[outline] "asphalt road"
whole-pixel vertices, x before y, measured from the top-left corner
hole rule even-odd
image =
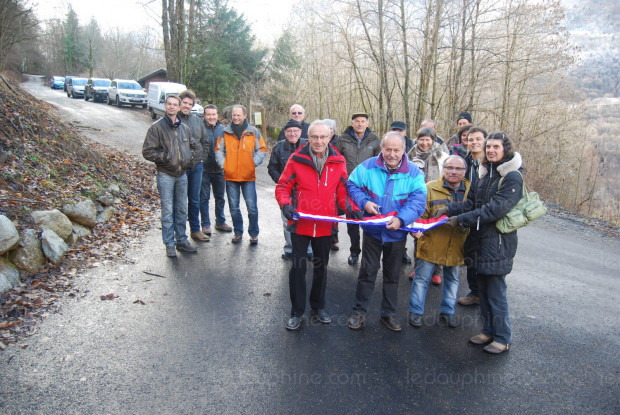
[[[287,277],[290,264],[280,258],[282,242],[280,217],[265,162],[258,170],[260,244],[250,247],[246,233],[242,244],[232,245],[230,234],[215,233],[211,242],[200,244],[198,254],[181,255],[174,261],[165,257],[159,229],[151,229],[120,262],[104,263],[79,275],[80,297],[62,299],[62,311],[42,321],[37,335],[25,340],[25,350],[13,344],[0,354],[0,414],[380,414],[397,413],[620,414],[619,296],[620,241],[601,236],[595,229],[568,219],[548,216],[519,231],[519,247],[513,271],[508,278],[514,344],[509,352],[492,357],[466,341],[481,328],[478,308],[456,307],[463,324],[452,330],[437,323],[442,289],[429,287],[423,328],[415,329],[406,325],[410,267],[402,267],[397,311],[404,328],[399,334],[388,331],[379,321],[380,286],[376,286],[366,326],[358,332],[345,327],[353,302],[358,266],[347,265],[348,239],[344,226],[340,229],[341,251],[331,253],[326,305],[334,321],[329,326],[306,321],[299,332],[288,332],[283,328],[290,308]],[[62,116],[73,117],[86,107],[101,109],[103,116],[97,119],[92,108],[88,119],[93,127],[114,137],[124,136],[114,125],[150,124],[147,113],[72,100],[30,84],[28,88],[41,97],[58,103]],[[140,148],[143,134],[125,134],[124,148]],[[114,292],[119,298],[102,302],[98,296]],[[467,293],[466,280],[462,274],[459,295]]]

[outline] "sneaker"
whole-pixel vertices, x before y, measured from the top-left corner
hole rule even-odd
[[[203,242],[207,242],[210,241],[210,237],[206,234],[200,231],[198,232],[192,232],[190,236],[191,236],[192,239]]]
[[[300,328],[302,319],[300,318],[302,317],[293,316],[288,319],[288,320],[285,326],[286,329],[292,331],[297,330]]]
[[[393,315],[389,315],[387,316],[381,316],[380,321],[385,325],[391,330],[396,332],[400,332],[401,330],[401,326],[397,318]]]
[[[193,246],[187,241],[184,241],[186,242],[180,244],[178,243],[177,242],[176,248],[177,250],[192,253],[196,253],[198,249]]]
[[[351,329],[355,330],[359,329],[364,325],[365,321],[365,315],[362,315],[354,312],[349,318],[347,322],[347,326]]]
[[[432,284],[435,285],[441,285],[442,281],[442,279],[440,275],[433,275],[431,279]]]
[[[331,323],[332,319],[331,318],[325,310],[323,309],[314,310],[312,309],[310,313],[312,317],[324,324],[328,324]]]
[[[206,235],[210,236],[212,235],[212,231],[210,226],[203,226],[202,229],[202,233]]]
[[[422,316],[423,315],[411,312],[410,311],[408,320],[410,325],[414,327],[418,328],[422,326]]]
[[[215,224],[215,229],[225,232],[232,232],[233,228],[229,225],[225,223],[224,223],[220,225]]]
[[[232,237],[232,242],[235,243],[240,243],[242,240],[242,234],[234,234],[233,239]]]
[[[166,246],[166,255],[171,258],[177,257],[175,246]]]
[[[408,278],[410,282],[414,280],[415,276],[415,270],[409,274]]]
[[[441,322],[445,324],[450,328],[454,328],[458,326],[458,318],[453,314],[440,313],[440,322]]]
[[[466,306],[479,304],[480,302],[479,297],[474,295],[470,292],[470,293],[463,297],[458,298],[457,302],[461,305]]]
[[[258,244],[258,235],[251,235],[250,238],[250,243],[251,245],[255,245]]]

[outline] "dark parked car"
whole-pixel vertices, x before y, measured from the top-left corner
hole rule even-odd
[[[69,97],[76,98],[83,97],[84,93],[84,89],[87,82],[87,78],[72,77],[67,84],[67,96]]]
[[[109,87],[111,82],[110,79],[104,78],[89,78],[85,86],[84,93],[84,100],[87,101],[91,98],[94,102],[97,101],[107,101],[108,92],[107,88]]]
[[[51,89],[64,89],[65,82],[65,78],[61,76],[52,76],[52,77],[50,81],[50,85]]]
[[[65,81],[63,87],[63,91],[66,92],[67,92],[67,85],[70,79],[77,77],[75,76],[71,76],[69,75],[64,77]]]

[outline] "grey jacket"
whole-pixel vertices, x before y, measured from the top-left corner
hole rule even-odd
[[[349,126],[339,137],[335,147],[346,160],[346,167],[348,176],[362,162],[372,157],[377,156],[380,152],[380,138],[373,132],[367,128],[363,138],[361,141],[358,140],[351,126]]]
[[[201,161],[206,160],[209,152],[209,145],[207,137],[207,133],[204,122],[197,116],[193,114],[185,115],[180,111],[178,112],[177,117],[190,128],[193,137],[196,143],[196,154],[198,155],[192,162],[188,168],[194,168]]]

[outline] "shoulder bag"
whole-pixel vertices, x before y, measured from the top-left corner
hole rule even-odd
[[[510,210],[507,215],[496,222],[496,227],[500,233],[509,233],[527,225],[542,216],[548,212],[544,203],[536,192],[528,192],[523,180],[522,191],[522,196],[517,205]],[[503,180],[503,176],[498,183],[498,191]]]

